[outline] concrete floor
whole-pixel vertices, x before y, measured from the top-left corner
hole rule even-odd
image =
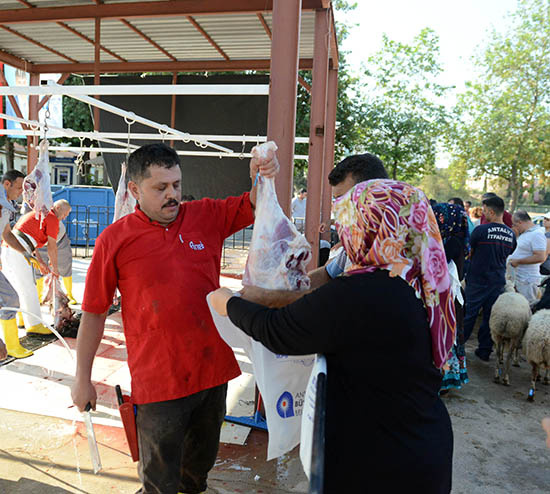
[[[473,347],[468,347],[470,382],[459,391],[453,391],[444,398],[452,419],[455,441],[453,494],[490,494],[519,493],[542,494],[550,492],[550,450],[546,449],[540,422],[545,415],[550,416],[550,387],[540,385],[535,403],[527,403],[526,398],[529,382],[529,374],[526,364],[513,370],[511,387],[506,387],[492,383],[493,362],[487,364],[472,357]],[[82,423],[41,415],[0,409],[0,490],[1,494],[132,493],[139,488],[135,464],[130,460],[122,430],[118,427],[96,424],[95,429],[104,470],[97,475],[92,474],[87,443]],[[217,462],[210,476],[208,494],[274,494],[307,493],[307,481],[302,471],[297,450],[276,460],[266,462],[267,433],[252,430],[244,445],[221,444]],[[367,446],[364,454],[368,459]]]
[[[60,344],[52,343],[37,351],[34,357],[0,367],[0,494],[134,493],[139,487],[135,464],[131,460],[114,405],[113,383],[118,383],[128,390],[129,378],[122,354],[121,330],[115,317],[111,322],[102,347],[103,354],[94,377],[99,383],[102,406],[94,421],[103,469],[98,475],[93,475],[84,427],[77,414],[70,406],[69,387],[73,364]],[[473,355],[474,348],[470,343],[467,347],[469,382],[460,391],[451,391],[444,399],[452,419],[455,441],[453,494],[550,493],[550,451],[545,446],[545,436],[540,424],[542,418],[550,415],[550,387],[540,384],[534,404],[526,401],[530,378],[528,366],[524,361],[520,368],[512,368],[510,388],[492,383],[494,359],[489,363],[482,362]],[[210,476],[208,494],[269,494],[308,493],[307,481],[301,467],[297,449],[276,460],[266,462],[267,436],[266,432],[251,430],[243,445],[221,443],[217,462]],[[244,375],[231,383],[228,405],[236,415],[248,409],[253,398],[253,386],[246,357],[236,354]],[[80,300],[86,263],[77,261],[75,272],[75,296]],[[237,287],[239,281],[225,278],[224,285]],[[365,444],[365,460],[372,453]],[[357,427],[363,427],[358,412]],[[365,479],[366,493],[369,479]]]

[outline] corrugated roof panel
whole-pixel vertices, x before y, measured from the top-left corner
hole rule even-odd
[[[89,6],[92,0],[29,0],[27,1],[35,7],[47,8],[48,7],[61,7],[80,6],[85,5]],[[24,5],[20,2],[16,0],[0,0],[0,10],[7,10],[24,8]],[[103,0],[104,4],[113,3],[121,3],[144,2],[142,1],[150,2],[165,1],[163,0]]]
[[[29,0],[27,1],[35,7],[62,7],[84,5],[88,5],[90,4],[89,0]],[[20,9],[25,7],[21,2],[14,0],[2,0],[0,3],[0,9],[3,10]]]
[[[48,23],[42,23],[38,25],[24,24],[13,25],[9,27],[48,47],[58,51],[79,62],[89,62],[94,60],[94,45],[59,25]],[[36,63],[56,63],[60,57],[63,61],[69,61],[46,50],[43,50],[47,53],[51,53],[51,57],[46,56],[39,59],[31,59]],[[107,53],[102,52],[102,59],[106,61],[118,60]],[[22,39],[15,35],[12,35],[17,39]]]
[[[245,51],[250,50],[249,58],[257,58],[266,59],[270,58],[271,42],[258,18],[255,14],[250,15],[244,14],[245,15],[209,16],[199,16],[195,17],[195,21],[201,26],[230,58],[241,58],[243,50]]]
[[[26,59],[31,62],[46,63],[52,62],[56,63],[67,60],[54,54],[47,50],[35,44],[9,32],[3,29],[0,29],[0,48],[20,58]]]
[[[223,59],[216,49],[184,18],[172,18],[162,21],[159,19],[135,19],[131,21],[134,26],[151,38],[166,50],[179,60],[196,60],[202,58],[209,60]]]
[[[196,16],[195,20],[208,34],[230,59],[270,59],[271,41],[256,14],[221,15]],[[159,18],[131,19],[131,24],[157,43],[165,50],[178,60],[223,60],[222,56],[211,44],[185,17]],[[119,20],[111,19],[101,21],[101,45],[128,61],[166,61],[170,58]],[[9,26],[13,29],[82,63],[94,62],[94,45],[55,23],[23,24]],[[0,48],[35,63],[60,63],[68,60],[0,29]],[[299,54],[300,58],[313,58],[315,12],[302,12]],[[84,21],[72,21],[65,23],[91,40],[95,37],[95,22],[91,19]],[[73,5],[88,4],[89,0],[35,0],[35,5]],[[101,61],[119,61],[102,49]],[[272,14],[262,13],[267,24],[272,30]],[[13,1],[0,1],[3,9]],[[118,3],[120,0],[109,0],[104,3]]]
[[[127,49],[129,47],[135,51],[145,54],[148,52],[150,47],[154,49],[151,45],[140,37],[135,33],[118,21],[103,21],[101,24],[101,33],[100,42],[103,47],[110,50],[128,61],[133,61],[131,54],[132,50],[129,53]],[[95,23],[92,21],[76,21],[67,23],[72,28],[78,31],[92,40],[95,36]],[[102,50],[101,57],[101,61],[118,61],[118,60]],[[93,62],[94,58],[94,47],[90,44],[92,48],[90,58],[84,62]],[[165,56],[158,60],[166,60]]]

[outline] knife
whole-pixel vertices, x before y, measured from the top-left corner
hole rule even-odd
[[[102,467],[97,444],[93,427],[90,410],[91,410],[91,403],[88,403],[85,408],[85,411],[82,413],[86,427],[87,434],[87,438],[89,446],[92,463],[94,474],[96,474],[100,471]]]

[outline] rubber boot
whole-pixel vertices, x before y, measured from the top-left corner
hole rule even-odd
[[[18,329],[15,317],[14,319],[7,320],[0,320],[3,330],[5,343],[7,350],[9,356],[19,359],[31,356],[33,352],[22,347],[19,340]]]
[[[68,276],[70,277],[64,277],[62,278],[65,289],[67,296],[69,299],[69,303],[70,305],[74,305],[78,303],[72,294],[72,276]]]
[[[39,302],[42,303],[43,298],[44,282],[44,277],[41,277],[36,280],[36,284]]]
[[[16,319],[17,326],[22,328],[23,326],[24,328],[24,321],[23,316],[21,312],[17,312]]]
[[[31,327],[26,330],[27,335],[48,335],[52,334],[51,330],[49,329],[41,323],[40,323]]]

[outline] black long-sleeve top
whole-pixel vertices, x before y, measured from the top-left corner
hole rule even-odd
[[[433,365],[427,313],[411,287],[401,279],[390,277],[388,271],[380,271],[337,278],[312,293],[281,309],[269,309],[234,296],[227,303],[228,314],[233,323],[275,353],[294,355],[321,353],[327,358],[327,397],[325,459],[326,493],[370,493],[417,492],[439,494],[450,492],[453,442],[451,425],[448,413],[438,394],[441,382],[441,372]]]

